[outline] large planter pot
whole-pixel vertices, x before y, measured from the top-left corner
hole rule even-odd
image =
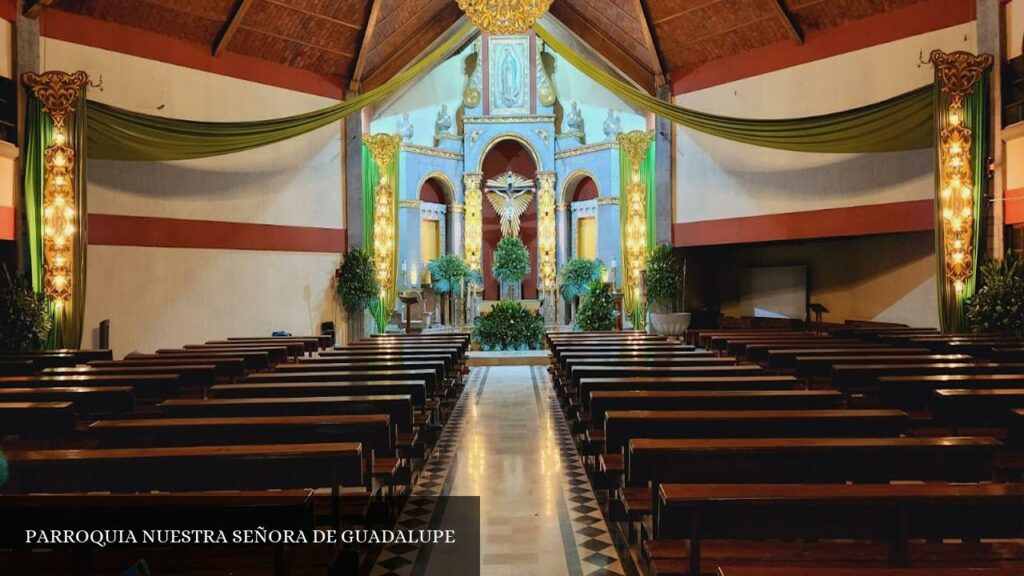
[[[665,314],[649,313],[649,323],[650,331],[654,333],[670,337],[677,337],[682,336],[690,325],[691,317],[691,313],[669,313]]]

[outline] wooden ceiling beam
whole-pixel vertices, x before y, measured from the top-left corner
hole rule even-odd
[[[28,18],[35,19],[39,17],[44,10],[53,4],[56,0],[25,0],[23,4],[23,15]]]
[[[245,14],[253,4],[255,0],[237,0],[235,6],[232,11],[222,30],[218,35],[212,47],[212,52],[215,57],[228,45],[231,39],[240,26]]]
[[[361,30],[362,28],[359,24],[355,24],[347,21],[332,17],[328,15],[312,11],[283,2],[280,0],[263,0],[267,3],[291,10],[314,18],[320,19],[349,28],[355,30]]]
[[[657,26],[672,20],[714,5],[722,2],[725,0],[713,0],[703,4],[697,5],[687,9],[665,16],[652,22],[653,26]]]
[[[790,36],[797,44],[802,45],[804,41],[802,32],[798,28],[792,16],[782,2],[782,0],[768,0],[775,10],[777,14]]]
[[[365,70],[367,57],[379,17],[380,10],[383,0],[371,0],[371,6],[362,40],[359,46],[355,64],[352,75],[352,90],[359,90],[360,86]]]
[[[656,76],[656,83],[664,83],[668,81],[665,75],[666,68],[664,59],[657,44],[656,33],[650,25],[650,20],[647,9],[643,0],[633,0],[634,8],[639,25],[641,29],[651,62],[654,66],[654,72]]]
[[[409,65],[423,49],[431,44],[444,35],[449,29],[463,15],[455,2],[444,2],[440,11],[432,16],[426,24],[419,26],[417,31],[405,42],[369,70],[365,70],[365,63],[362,77],[353,76],[359,83],[363,90],[368,90],[380,84]],[[441,21],[443,25],[435,36],[425,43],[423,35],[428,33],[428,25]],[[395,34],[404,29],[410,23],[416,22],[415,17],[407,21]],[[424,2],[417,11],[417,15],[431,3]],[[371,52],[376,46],[368,48]],[[361,51],[366,47],[365,41]]]

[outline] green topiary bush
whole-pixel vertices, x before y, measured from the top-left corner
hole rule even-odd
[[[527,350],[538,349],[542,347],[545,329],[544,322],[539,314],[529,312],[517,301],[501,301],[496,303],[488,314],[476,317],[471,339],[479,344],[483,350]]]
[[[584,295],[592,282],[601,280],[603,266],[600,261],[582,258],[573,258],[564,264],[560,272],[559,283],[559,290],[565,302],[571,302],[577,297]]]
[[[588,292],[583,298],[574,321],[576,328],[585,331],[605,331],[614,329],[617,313],[614,306],[614,302],[609,284],[605,284],[599,281],[595,281],[590,284]]]
[[[46,309],[46,297],[42,294],[34,292],[29,284],[22,276],[10,273],[5,265],[0,280],[0,353],[15,353],[39,350],[44,346],[52,326],[51,318]]]
[[[372,256],[369,251],[361,249],[353,249],[343,255],[343,261],[338,272],[337,293],[344,309],[350,314],[360,313],[368,308],[375,301],[379,298],[380,289]]]
[[[461,290],[461,285],[464,280],[468,283],[473,281],[473,273],[465,261],[456,255],[452,254],[446,254],[426,264],[431,276],[431,285],[435,292],[442,294],[452,294],[458,296]]]
[[[671,246],[664,244],[659,244],[652,250],[647,259],[646,268],[646,296],[648,305],[660,312],[673,313],[682,311],[685,292],[685,264],[673,250]]]
[[[981,265],[980,272],[982,287],[966,303],[966,313],[969,326],[976,332],[993,333],[1014,337],[1024,338],[1024,260],[1009,254],[1004,260],[990,260]]]
[[[493,256],[492,273],[499,282],[519,285],[530,271],[530,257],[527,248],[519,238],[513,237],[504,237],[499,242]]]

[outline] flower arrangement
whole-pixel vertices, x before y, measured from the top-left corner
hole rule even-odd
[[[495,303],[490,312],[475,319],[471,338],[479,344],[483,350],[523,350],[538,349],[542,347],[545,329],[544,322],[539,314],[529,312],[517,301],[501,301]]]
[[[975,332],[995,333],[1013,337],[1024,338],[1024,260],[1009,254],[1004,260],[987,260],[980,268],[982,286],[966,303],[966,313],[968,324]]]

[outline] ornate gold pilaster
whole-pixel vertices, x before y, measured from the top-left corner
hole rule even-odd
[[[556,174],[552,172],[538,172],[537,176],[539,184],[538,197],[538,218],[539,224],[538,237],[539,266],[541,287],[548,291],[554,287],[557,268],[556,261],[556,233],[555,210],[555,184]]]
[[[394,262],[396,230],[394,215],[395,200],[394,183],[390,182],[389,168],[399,149],[402,138],[397,135],[380,133],[364,135],[363,139],[378,169],[380,176],[375,192],[374,223],[374,259],[378,280],[382,293],[382,301],[385,292],[390,292],[395,277]]]
[[[465,258],[470,269],[480,271],[481,267],[482,239],[482,193],[481,189],[482,173],[476,172],[465,172],[464,177],[465,199],[465,237],[464,248]]]
[[[647,244],[646,187],[641,178],[640,167],[648,152],[653,136],[652,132],[638,130],[618,134],[617,139],[622,154],[626,154],[631,168],[625,201],[626,207],[623,252],[623,285],[627,312],[633,315],[635,321],[643,321],[641,316],[633,313],[642,305],[639,289],[642,283],[642,275],[646,264]],[[635,328],[642,329],[642,325]]]
[[[22,81],[42,104],[45,111],[53,123],[53,142],[44,150],[43,233],[44,271],[43,290],[59,306],[71,298],[73,285],[76,217],[74,184],[75,150],[68,145],[65,120],[74,110],[74,104],[81,91],[88,83],[88,75],[82,71],[71,73],[56,71],[48,71],[41,74],[27,73],[22,76]]]
[[[961,51],[949,53],[934,49],[929,58],[935,69],[935,76],[942,92],[949,97],[950,104],[938,124],[942,127],[939,136],[940,203],[945,276],[957,293],[961,293],[974,270],[974,232],[977,209],[972,169],[972,130],[965,122],[964,99],[971,94],[987,68],[993,64],[992,55],[977,55]]]

